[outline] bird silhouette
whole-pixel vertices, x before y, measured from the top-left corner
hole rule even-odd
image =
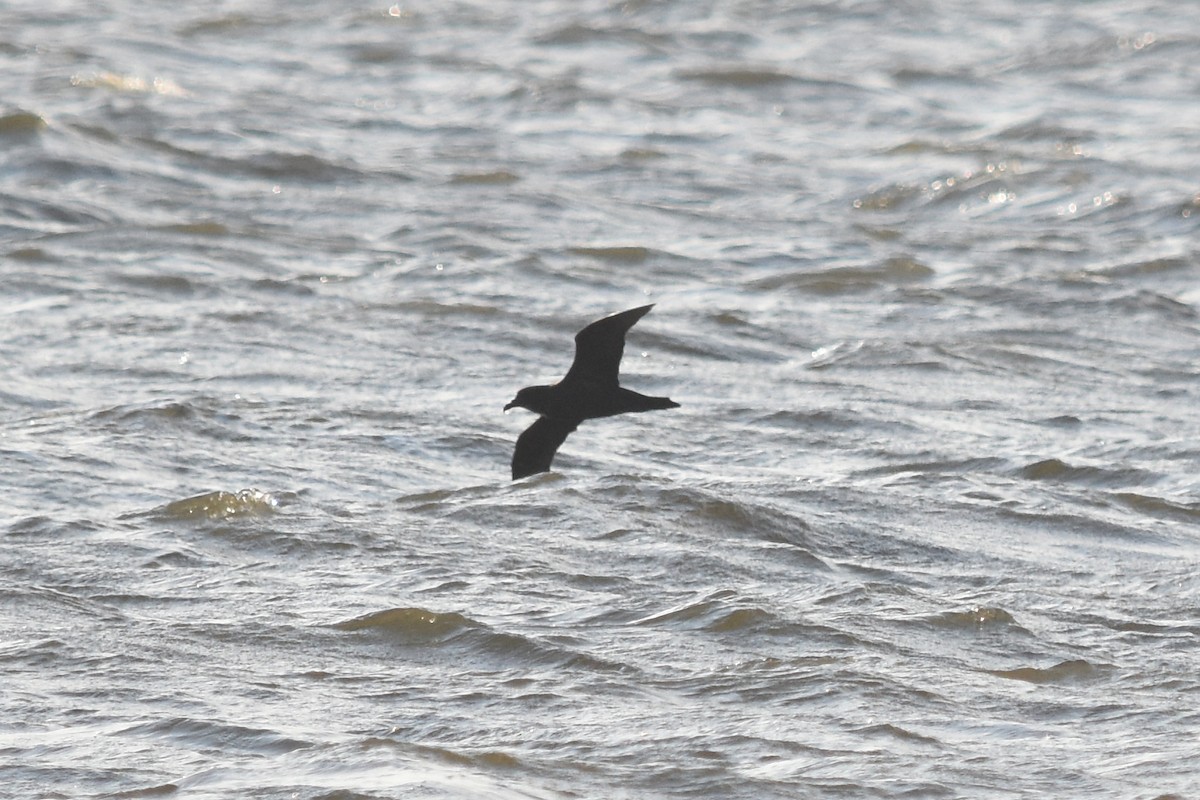
[[[650,304],[611,315],[589,324],[575,336],[576,349],[573,363],[564,378],[555,384],[522,388],[505,408],[522,407],[539,414],[539,418],[518,437],[512,460],[512,480],[549,470],[554,456],[569,434],[585,420],[626,413],[675,408],[680,405],[665,397],[651,397],[620,387],[618,374],[627,331],[654,307]]]

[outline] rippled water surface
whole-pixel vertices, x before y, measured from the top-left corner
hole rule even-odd
[[[666,2],[133,4],[49,2],[0,5],[0,795],[25,797],[354,798],[1195,797],[1200,790],[1200,169],[1200,6],[1177,2]],[[566,441],[550,474],[508,481],[512,444],[533,416],[500,410],[520,386],[558,379],[571,361],[573,332],[600,315],[656,302],[628,338],[624,383],[682,408],[589,422]]]

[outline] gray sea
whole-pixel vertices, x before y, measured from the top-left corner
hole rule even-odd
[[[1175,0],[825,0],[613,0],[137,3],[0,2],[0,797],[249,799],[570,798],[1200,798],[1200,4]],[[565,442],[550,473],[511,482],[508,459],[532,413],[501,410],[521,386],[557,380],[572,362],[574,333],[599,316],[654,302],[628,338],[623,385],[680,402],[680,409],[589,421]]]

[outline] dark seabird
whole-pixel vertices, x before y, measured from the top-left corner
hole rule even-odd
[[[542,415],[518,438],[512,460],[512,476],[513,480],[549,470],[555,453],[571,432],[585,420],[626,413],[675,408],[680,405],[667,398],[646,396],[619,386],[618,374],[627,332],[636,322],[653,308],[652,304],[610,315],[586,326],[575,336],[576,348],[574,360],[565,377],[556,384],[522,388],[505,408],[522,407]]]

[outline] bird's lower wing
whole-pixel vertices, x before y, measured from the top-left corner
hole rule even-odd
[[[556,452],[569,434],[577,428],[578,421],[541,416],[518,437],[512,460],[512,476],[514,480],[530,475],[548,471]]]

